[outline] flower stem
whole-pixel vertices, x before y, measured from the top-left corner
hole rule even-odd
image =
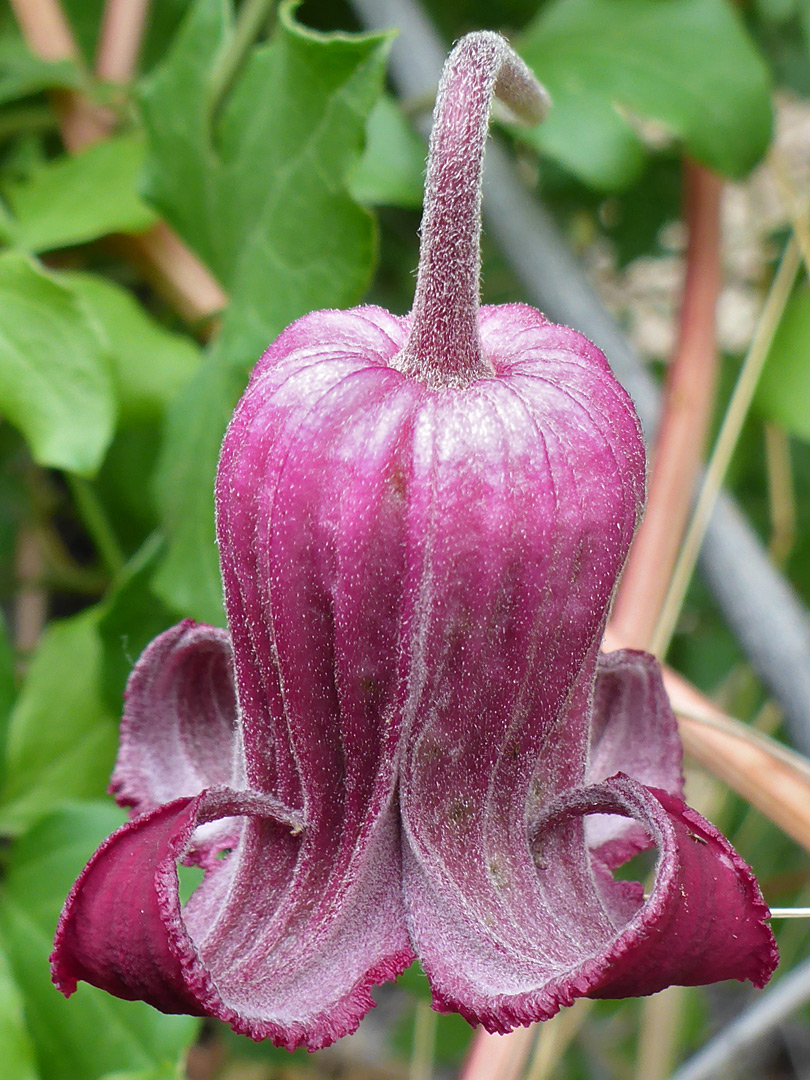
[[[409,337],[393,366],[434,386],[464,386],[476,379],[493,373],[482,353],[478,324],[480,260],[481,202],[484,152],[493,94],[497,95],[523,122],[538,123],[544,116],[550,100],[527,67],[500,35],[482,30],[462,38],[446,62],[439,85],[429,150],[418,276]]]

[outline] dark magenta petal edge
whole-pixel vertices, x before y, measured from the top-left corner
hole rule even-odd
[[[267,1039],[290,1050],[302,1045],[315,1051],[354,1030],[371,1006],[371,986],[397,976],[414,957],[385,900],[386,882],[374,889],[375,866],[340,903],[319,908],[311,896],[302,906],[293,896],[275,912],[263,883],[254,879],[251,848],[301,843],[305,832],[299,815],[269,796],[214,787],[191,799],[179,799],[123,825],[98,849],[72,889],[59,920],[51,962],[54,984],[68,997],[82,979],[122,998],[143,1000],[164,1012],[216,1017],[256,1040]],[[214,866],[185,909],[180,906],[176,865],[186,859],[196,828],[234,814],[246,816],[240,849]],[[324,966],[321,947],[331,956]]]
[[[555,800],[536,823],[525,857],[533,859],[538,887],[533,896],[517,895],[499,909],[488,896],[463,895],[457,884],[418,860],[412,848],[406,859],[406,900],[411,934],[432,989],[436,1009],[459,1012],[470,1022],[500,1033],[549,1017],[581,996],[612,998],[651,994],[672,984],[695,985],[732,978],[764,986],[779,959],[773,937],[765,921],[769,915],[751,871],[718,830],[674,796],[647,788],[622,774],[596,785],[574,789]],[[639,884],[614,880],[604,865],[588,853],[584,840],[583,819],[589,814],[615,814],[633,819],[648,833],[659,852],[656,880],[649,898],[643,901]],[[509,882],[498,883],[508,901]]]

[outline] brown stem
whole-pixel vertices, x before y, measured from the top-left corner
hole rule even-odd
[[[142,235],[119,238],[118,243],[125,257],[140,264],[147,278],[156,290],[190,322],[197,323],[223,310],[227,304],[227,295],[207,268],[167,225],[160,223]],[[11,0],[15,16],[30,49],[46,60],[70,59],[79,62],[80,52],[58,0]],[[55,94],[54,102],[60,117],[60,126],[65,147],[74,153],[110,135],[115,122],[114,115],[108,110],[99,108],[76,90]],[[125,46],[101,43],[100,50],[119,71],[125,70],[124,61],[134,64],[140,42],[134,35]],[[120,29],[123,17],[120,11],[114,16],[109,13],[112,8],[140,7],[146,0],[109,0],[105,18],[105,34],[112,34],[107,29],[108,16]],[[125,21],[132,35],[139,25],[130,13]]]
[[[159,222],[142,234],[116,237],[113,241],[126,259],[137,265],[157,293],[188,323],[204,338],[208,338],[218,326],[213,317],[224,310],[228,302],[228,296],[207,268],[171,228],[163,222]]]
[[[612,617],[612,625],[630,647],[649,648],[688,519],[713,407],[717,368],[715,337],[715,311],[721,283],[720,226],[721,179],[701,166],[689,162],[685,163],[685,213],[689,231],[686,278],[681,309],[679,339],[666,384],[662,417],[654,450],[649,496],[645,516],[634,540],[618,593]]]
[[[44,567],[43,553],[38,528],[31,523],[21,527],[17,537],[15,565],[15,572],[17,587],[14,602],[14,632],[15,648],[21,663],[34,651],[47,617],[47,593],[43,585]]]
[[[11,0],[11,6],[21,31],[32,52],[49,62],[68,60],[81,63],[81,57],[70,27],[58,0]],[[113,121],[112,114],[91,102],[80,92],[73,90],[60,90],[52,95],[53,104],[59,116],[63,139],[67,147],[73,152],[106,137]]]

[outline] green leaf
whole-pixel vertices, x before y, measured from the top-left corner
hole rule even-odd
[[[227,47],[232,33],[230,8],[220,0],[198,0],[165,64],[148,82],[142,102],[150,145],[147,188],[149,196],[231,292],[238,314],[231,313],[231,337],[244,349],[236,364],[252,363],[260,349],[293,318],[320,305],[325,295],[338,304],[355,298],[368,283],[374,241],[372,220],[346,193],[345,176],[360,154],[367,115],[379,96],[390,35],[318,35],[294,22],[289,3],[282,8],[278,30],[271,43],[254,50],[212,130],[209,96],[215,58]],[[257,326],[245,326],[245,319],[259,321]]]
[[[17,245],[31,251],[39,252],[87,242],[112,233],[137,233],[147,230],[158,218],[137,193],[136,184],[144,160],[144,141],[138,132],[102,141],[75,156],[63,156],[43,166],[26,179],[6,185],[5,193],[16,220],[13,227],[13,236]]]
[[[105,278],[89,273],[64,274],[62,279],[82,301],[85,308],[103,329],[107,339],[110,358],[117,386],[121,422],[156,420],[161,417],[169,405],[189,382],[200,365],[201,350],[191,338],[168,330],[150,316],[129,291]]]
[[[113,432],[115,413],[113,387],[102,338],[75,295],[56,278],[19,253],[7,252],[0,259],[0,414],[16,426],[27,440],[32,456],[41,465],[67,469],[82,475],[91,475],[97,470]]]
[[[88,67],[92,65],[96,54],[105,0],[60,0],[60,5],[63,9],[69,23],[73,35],[78,45],[85,63]]]
[[[127,424],[119,428],[109,448],[101,469],[93,484],[108,519],[113,525],[120,546],[125,553],[134,554],[149,534],[159,527],[159,519],[154,492],[154,478],[163,433],[162,418],[153,422]]]
[[[225,618],[214,530],[214,480],[219,447],[232,409],[247,379],[228,369],[218,353],[214,352],[207,359],[188,391],[171,410],[157,480],[157,494],[168,539],[167,550],[152,583],[154,591],[173,611],[213,625],[225,626]]]
[[[387,95],[380,98],[370,115],[367,127],[367,141],[364,153],[350,173],[349,188],[353,197],[362,204],[371,206],[386,205],[417,209],[422,206],[426,155],[426,143],[411,126],[394,100]]]
[[[808,343],[810,339],[810,285],[803,280],[796,288],[787,304],[774,338],[756,391],[755,404],[759,411],[770,420],[782,426],[793,435],[810,443],[810,363],[808,359]]]
[[[142,103],[150,144],[148,195],[227,287],[233,297],[217,344],[171,415],[157,489],[170,542],[167,557],[155,580],[155,589],[172,608],[215,623],[222,620],[221,593],[214,541],[212,492],[218,450],[227,419],[247,379],[247,372],[270,341],[290,322],[312,309],[344,307],[357,301],[367,286],[375,254],[373,219],[347,194],[346,177],[361,152],[367,118],[380,95],[389,35],[317,35],[294,22],[289,3],[282,8],[274,39],[253,52],[212,128],[210,105],[211,72],[232,38],[231,8],[220,0],[197,0],[163,66],[149,80]]]
[[[95,1080],[110,1073],[133,1071],[156,1071],[158,1076],[168,1075],[199,1027],[199,1021],[185,1017],[165,1016],[142,1003],[121,1001],[83,983],[73,998],[66,1001],[50,983],[48,960],[59,911],[73,882],[98,844],[125,820],[123,812],[109,804],[87,803],[69,807],[42,820],[13,847],[0,895],[0,930],[7,941],[10,964],[23,997],[29,1029],[33,1036],[42,1080]]]
[[[117,719],[104,706],[101,691],[101,668],[102,650],[98,627],[100,608],[91,608],[72,618],[50,624],[35,653],[12,714],[8,733],[6,780],[0,792],[0,831],[15,833],[69,798],[99,796],[105,791],[114,760],[117,741]]]
[[[0,938],[0,1045],[3,1055],[3,1075],[6,1080],[39,1080],[35,1062],[34,1047],[25,1023],[22,998],[13,976],[6,954],[4,946]]]
[[[32,54],[21,39],[12,33],[0,37],[0,103],[10,102],[49,89],[75,87],[78,83],[78,73],[74,64],[67,60],[48,62]]]
[[[770,138],[771,116],[768,74],[730,3],[717,0],[556,0],[526,29],[519,43],[521,53],[553,95],[554,107],[545,123],[525,137],[594,187],[619,189],[632,181],[640,170],[645,154],[637,120],[653,121],[684,143],[689,153],[703,163],[732,178],[745,175],[765,152]]]
[[[163,1066],[142,1070],[108,1073],[101,1080],[178,1080],[181,1075],[176,1064],[167,1062]]]

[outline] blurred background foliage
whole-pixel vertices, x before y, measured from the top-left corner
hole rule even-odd
[[[398,100],[386,78],[390,34],[365,34],[348,2],[307,0],[297,9],[254,0],[155,0],[149,7],[136,75],[120,85],[93,75],[105,0],[62,0],[80,55],[43,61],[20,30],[19,13],[38,4],[1,0],[0,25],[0,585],[4,618],[0,638],[0,1069],[6,1080],[157,1080],[179,1075],[234,1078],[452,1075],[469,1043],[469,1028],[457,1017],[429,1018],[425,978],[415,969],[379,995],[380,1006],[352,1038],[311,1058],[275,1051],[188,1018],[167,1017],[85,987],[67,1003],[49,983],[47,959],[60,905],[87,857],[123,816],[104,795],[114,756],[123,687],[135,657],[152,636],[184,616],[223,623],[213,530],[212,482],[223,426],[261,350],[284,326],[308,310],[371,301],[404,314],[412,297],[425,149],[417,124],[432,102]],[[546,126],[527,134],[502,129],[525,180],[554,215],[608,305],[661,378],[673,345],[683,269],[682,164],[685,153],[728,178],[724,208],[724,282],[717,324],[723,359],[718,422],[751,336],[789,224],[763,160],[780,161],[792,187],[806,203],[810,176],[810,1],[794,0],[425,0],[422,6],[449,43],[470,28],[505,31],[553,93],[556,108]],[[806,604],[810,599],[810,291],[803,278],[785,308],[729,478],[730,486]],[[740,1009],[752,993],[737,985],[668,993],[676,1035],[655,1044],[664,1025],[642,1002],[597,1003],[577,1020],[577,1036],[546,1035],[557,1078],[662,1077]],[[669,662],[736,716],[778,732],[779,718],[699,579],[691,588],[669,655]],[[691,774],[691,800],[712,815],[753,865],[771,904],[806,903],[810,892],[809,855],[750,807],[706,777]],[[155,272],[141,243],[162,220],[172,227],[222,287],[222,300],[191,311]],[[738,1071],[740,1076],[810,1076],[810,1037],[805,1016],[792,1019]],[[78,91],[104,112],[105,138],[64,149],[65,112]],[[522,299],[522,288],[493,242],[485,235],[483,293],[486,302]],[[808,951],[804,922],[777,926],[785,971]],[[532,1078],[549,1075],[538,1050]]]

